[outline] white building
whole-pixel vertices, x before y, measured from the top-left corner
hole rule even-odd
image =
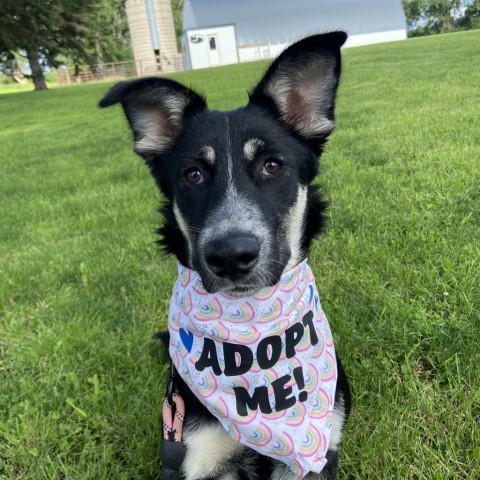
[[[400,40],[407,38],[406,22],[401,0],[208,0],[185,0],[183,10],[183,23],[182,48],[185,69],[195,69],[275,57],[288,45],[301,38],[313,34],[336,30],[344,30],[350,35],[345,47]]]

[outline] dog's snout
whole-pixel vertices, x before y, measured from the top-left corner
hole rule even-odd
[[[210,270],[216,275],[220,277],[228,277],[234,279],[244,275],[250,272],[257,262],[260,250],[260,246],[257,239],[252,235],[243,235],[236,235],[210,241],[206,246],[205,251],[205,260]]]

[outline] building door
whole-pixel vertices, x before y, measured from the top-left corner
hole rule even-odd
[[[217,35],[207,35],[207,45],[209,58],[210,66],[213,66],[220,65],[220,57],[218,49],[218,39]]]

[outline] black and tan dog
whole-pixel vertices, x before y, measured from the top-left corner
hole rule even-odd
[[[161,231],[166,249],[177,257],[180,263],[198,272],[207,292],[223,292],[234,297],[245,297],[278,282],[281,275],[306,258],[312,240],[322,229],[326,204],[321,199],[318,190],[311,184],[318,172],[320,154],[334,126],[334,106],[341,68],[340,49],[347,38],[343,31],[307,37],[289,47],[275,60],[259,83],[251,91],[248,104],[236,110],[224,112],[209,110],[204,97],[174,81],[163,78],[145,78],[115,85],[100,103],[101,108],[121,102],[134,135],[135,151],[143,157],[166,199],[163,211],[166,221]],[[179,388],[186,404],[185,432],[186,454],[181,471],[186,480],[215,479],[261,479],[284,480],[296,478],[283,463],[258,453],[233,441],[214,417],[179,379]],[[327,456],[328,462],[320,474],[309,474],[308,478],[334,479],[337,471],[339,446],[350,403],[348,386],[342,366],[337,357],[338,377],[334,406],[333,427]]]

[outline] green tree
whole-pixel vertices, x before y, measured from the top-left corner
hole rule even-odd
[[[171,0],[172,11],[177,42],[177,46],[180,47],[180,40],[183,30],[182,16],[183,10],[183,0]]]
[[[89,33],[83,40],[83,50],[88,56],[75,56],[73,51],[69,57],[73,60],[75,65],[88,63],[92,67],[108,62],[127,60],[132,58],[132,53],[124,0],[102,0],[96,2],[89,14],[88,23],[89,29]]]
[[[20,52],[28,62],[36,90],[47,89],[43,72],[46,66],[55,67],[63,63],[71,63],[78,71],[81,65],[94,65],[107,61],[116,61],[131,57],[128,30],[123,0],[2,0],[0,4],[0,68],[10,75],[15,68],[15,58]]]
[[[447,32],[455,29],[457,20],[460,14],[460,8],[462,5],[462,0],[431,0],[427,5],[425,9],[425,17],[427,22],[427,26],[432,32],[436,33]]]
[[[437,33],[445,33],[460,28],[475,28],[476,20],[480,6],[480,0],[403,0],[403,4],[408,26],[412,36],[425,35]]]
[[[2,0],[0,8],[0,49],[2,56],[11,59],[16,51],[22,53],[28,61],[36,90],[43,90],[47,88],[43,72],[45,66],[56,66],[58,57],[63,51],[73,51],[83,54],[81,47],[81,40],[87,33],[87,24],[82,18],[82,13],[86,12],[94,2],[90,0],[85,0],[78,2],[71,0]]]
[[[464,16],[460,22],[460,26],[466,29],[471,29],[480,28],[480,0],[474,0],[466,7]]]

